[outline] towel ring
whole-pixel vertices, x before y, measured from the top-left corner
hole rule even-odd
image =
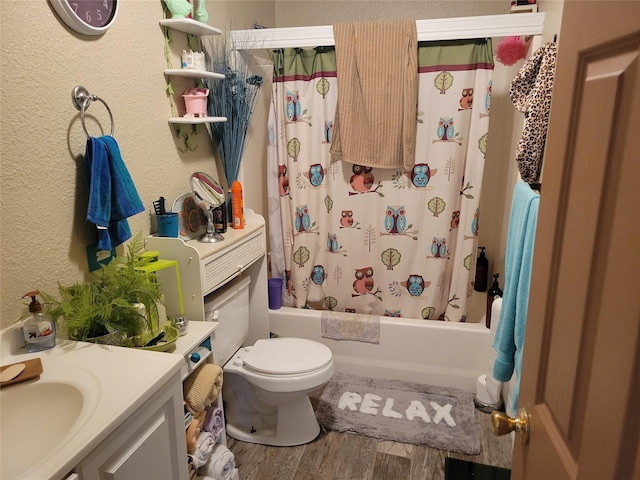
[[[91,138],[85,124],[85,112],[89,105],[93,101],[99,101],[104,105],[109,115],[111,124],[111,131],[110,136],[113,136],[114,132],[114,121],[112,113],[106,102],[98,96],[89,94],[85,88],[81,86],[75,86],[72,91],[72,101],[77,110],[81,110],[81,120],[83,129],[88,138]]]

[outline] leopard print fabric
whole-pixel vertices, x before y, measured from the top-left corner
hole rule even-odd
[[[555,43],[548,43],[541,46],[527,61],[512,81],[510,89],[510,96],[515,108],[525,114],[525,124],[523,133],[516,147],[516,160],[522,179],[529,184],[538,182],[541,170],[551,104],[557,54],[557,47]]]

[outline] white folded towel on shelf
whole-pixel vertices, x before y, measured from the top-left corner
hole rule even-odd
[[[233,453],[225,446],[221,444],[216,444],[210,457],[206,464],[198,469],[198,475],[212,478],[215,480],[227,480],[232,478],[235,467],[235,461]]]

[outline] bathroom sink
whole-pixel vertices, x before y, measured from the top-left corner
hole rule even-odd
[[[59,338],[54,348],[40,352],[27,352],[21,345],[19,328],[13,326],[0,330],[0,365],[9,365],[39,358],[42,364],[42,372],[39,377],[0,388],[0,480],[66,479],[80,463],[99,448],[102,442],[161,387],[178,372],[184,361],[182,356],[165,353],[71,341]]]
[[[93,412],[97,402],[97,381],[90,372],[79,366],[53,366],[48,367],[45,376],[35,379],[3,387],[0,391],[0,440],[1,478],[15,478],[36,464],[55,454],[65,443],[67,439],[79,430]]]

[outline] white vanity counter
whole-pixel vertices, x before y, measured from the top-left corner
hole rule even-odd
[[[78,342],[59,339],[55,348],[43,352],[29,353],[16,347],[16,326],[1,331],[0,365],[5,365],[40,357],[44,371],[39,378],[3,387],[0,391],[0,409],[3,425],[0,430],[1,478],[40,479],[63,479],[87,458],[103,442],[135,412],[158,393],[170,386],[169,396],[181,395],[180,372],[184,359],[179,355]],[[172,417],[173,399],[167,410]],[[168,471],[166,479],[172,476]]]

